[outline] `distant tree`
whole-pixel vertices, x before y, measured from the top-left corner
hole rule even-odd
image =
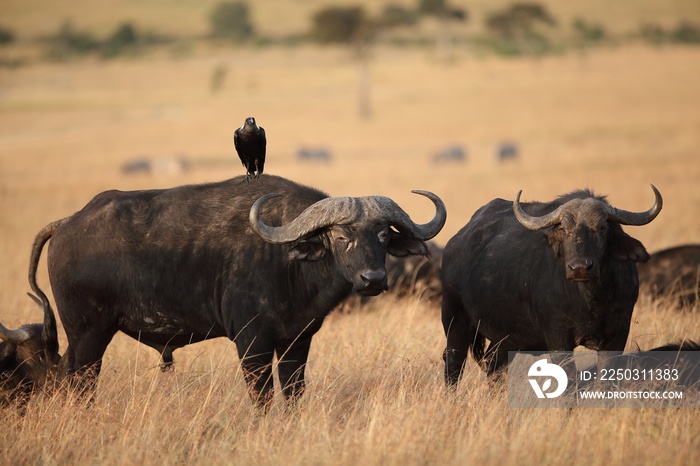
[[[125,22],[120,24],[102,45],[102,54],[106,57],[113,57],[127,53],[134,52],[140,43],[139,35],[135,26],[130,22]]]
[[[419,0],[417,9],[420,14],[425,15],[433,15],[437,16],[442,14],[448,9],[446,0]]]
[[[318,11],[313,15],[312,24],[311,37],[315,40],[322,43],[351,43],[360,40],[364,40],[368,35],[371,26],[368,18],[365,13],[364,8],[360,6],[349,6],[347,7],[327,7]]]
[[[599,24],[589,22],[581,18],[577,18],[573,20],[572,26],[577,36],[578,41],[584,44],[589,44],[602,42],[607,38],[607,34],[603,26]]]
[[[688,21],[684,21],[679,23],[672,33],[672,40],[677,43],[694,44],[700,44],[700,28],[696,25]]]
[[[668,41],[668,35],[666,32],[659,24],[652,23],[650,24],[643,24],[640,28],[640,34],[643,40],[651,44],[658,45]]]
[[[62,60],[75,55],[83,55],[98,50],[100,46],[100,42],[87,32],[75,30],[70,21],[64,21],[57,31],[43,39],[48,45],[48,58],[56,60]]]
[[[506,47],[505,51],[509,50],[513,53],[527,53],[535,55],[547,49],[549,45],[548,39],[538,30],[538,26],[556,26],[556,21],[543,5],[536,3],[516,3],[501,11],[497,11],[486,18],[486,26]]]
[[[211,35],[218,38],[224,38],[238,41],[242,41],[251,38],[255,32],[250,17],[249,9],[247,3],[236,1],[231,2],[226,2],[217,4],[210,15]]]
[[[440,23],[436,35],[436,54],[438,58],[447,61],[451,61],[453,57],[453,40],[450,25],[451,22],[466,22],[469,17],[468,13],[465,9],[450,6],[446,0],[418,0],[417,10],[419,14],[427,16],[433,16],[437,18]]]
[[[419,0],[417,10],[420,15],[435,16],[440,18],[458,21],[466,21],[468,18],[468,12],[462,8],[450,6],[446,0]]]
[[[491,15],[487,19],[486,24],[489,29],[501,36],[507,38],[512,38],[526,36],[534,33],[537,24],[544,24],[552,26],[557,23],[543,5],[535,3],[515,3],[503,11],[497,12]]]
[[[417,22],[418,16],[416,12],[400,5],[388,4],[383,9],[378,21],[381,28],[389,28],[403,26],[412,26]]]
[[[3,26],[0,26],[0,45],[5,45],[14,42],[15,38],[15,35],[13,31]]]
[[[658,24],[645,24],[641,26],[640,31],[641,37],[647,42],[656,45],[671,43],[694,44],[700,44],[700,27],[688,21],[682,21],[673,30],[667,30]]]

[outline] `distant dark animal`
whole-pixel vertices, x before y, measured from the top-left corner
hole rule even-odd
[[[519,149],[516,143],[509,142],[504,142],[498,145],[496,153],[496,159],[500,162],[504,162],[517,159],[519,155]]]
[[[302,147],[297,150],[297,156],[301,159],[306,161],[319,162],[329,162],[332,158],[332,154],[328,149],[324,148],[312,148]]]
[[[144,174],[166,174],[173,175],[183,173],[191,169],[191,163],[187,156],[166,156],[153,159],[145,158],[138,158],[126,163],[122,167],[122,173],[127,175]]]
[[[122,172],[127,175],[142,174],[146,174],[151,173],[152,167],[151,161],[146,158],[138,158],[124,164],[122,167]]]
[[[242,163],[246,168],[246,181],[249,181],[251,177],[257,178],[263,173],[266,153],[266,137],[265,130],[261,127],[257,125],[254,117],[247,117],[243,126],[234,131],[234,144],[237,152]]]
[[[159,190],[101,193],[76,214],[48,225],[36,237],[30,260],[29,283],[44,307],[44,326],[32,328],[31,339],[41,336],[50,370],[65,378],[83,391],[93,391],[104,351],[118,330],[163,353],[164,363],[171,363],[174,349],[210,338],[227,337],[235,342],[251,397],[265,407],[272,398],[272,355],[277,354],[279,382],[286,397],[294,399],[303,393],[305,367],[312,338],[329,312],[354,290],[360,295],[375,296],[387,289],[386,254],[401,256],[428,254],[424,241],[439,233],[447,217],[444,205],[436,195],[423,191],[413,191],[432,200],[437,210],[433,220],[423,225],[417,224],[392,200],[383,196],[329,198],[325,193],[275,176],[266,176],[253,183],[242,183],[242,176],[227,181]],[[49,239],[48,266],[54,298],[69,344],[62,359],[59,355],[55,319],[48,299],[35,281],[42,248]]]
[[[643,292],[649,293],[656,298],[669,298],[683,305],[690,305],[698,301],[700,293],[700,245],[682,245],[653,253],[647,263],[638,265],[640,288]]]
[[[507,362],[508,351],[572,351],[578,344],[595,350],[622,351],[627,340],[632,312],[639,291],[635,262],[645,262],[650,256],[640,242],[624,233],[620,225],[643,225],[652,221],[662,209],[662,196],[652,185],[656,200],[651,209],[640,214],[613,208],[604,197],[595,195],[589,190],[574,191],[548,203],[520,203],[520,191],[513,202],[497,198],[479,209],[472,218],[446,245],[443,256],[442,275],[443,289],[442,320],[447,340],[444,356],[446,383],[453,384],[459,380],[469,350],[488,374],[494,376]],[[487,337],[490,341],[486,358],[486,341]]]
[[[450,146],[436,153],[433,157],[433,162],[437,163],[452,162],[462,162],[466,160],[467,154],[466,149],[461,146],[456,145]]]

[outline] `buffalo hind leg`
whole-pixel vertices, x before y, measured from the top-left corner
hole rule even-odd
[[[311,336],[307,337],[303,337],[289,344],[279,345],[276,349],[278,360],[278,372],[280,383],[285,397],[288,402],[292,404],[296,402],[302,395],[305,389],[305,368],[307,363],[311,340]]]
[[[76,391],[79,396],[93,400],[101,367],[103,355],[115,332],[110,331],[106,332],[89,331],[76,340],[69,337],[69,346],[64,357],[68,357],[68,362],[66,368],[67,382],[70,388]]]
[[[442,322],[447,341],[443,356],[445,367],[444,372],[445,382],[448,387],[456,385],[460,380],[471,342],[476,333],[475,329],[473,329],[466,314],[460,305],[454,305],[452,300],[444,296],[442,306]]]

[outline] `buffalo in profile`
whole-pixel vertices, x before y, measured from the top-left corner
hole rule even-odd
[[[432,160],[433,162],[438,164],[441,163],[458,162],[460,163],[465,161],[467,157],[467,150],[463,146],[459,145],[451,145],[439,151],[433,155]]]
[[[479,209],[468,223],[445,245],[442,269],[443,293],[442,320],[447,340],[444,356],[446,383],[453,384],[459,380],[469,350],[488,375],[493,375],[508,362],[508,351],[572,351],[578,344],[595,350],[622,351],[627,340],[632,312],[638,293],[637,262],[645,262],[649,256],[643,245],[623,231],[621,225],[644,225],[652,221],[662,209],[662,196],[652,184],[656,200],[652,208],[646,212],[634,213],[614,208],[603,198],[586,189],[572,192],[547,203],[520,203],[520,191],[513,202],[497,198]],[[491,340],[487,351],[486,339]]]
[[[653,253],[647,263],[638,265],[640,289],[656,298],[669,298],[683,305],[691,305],[697,301],[700,293],[700,245],[681,245]]]
[[[254,183],[242,183],[244,177],[208,184],[132,192],[108,191],[98,195],[76,214],[48,225],[38,234],[32,250],[29,275],[31,288],[40,298],[45,316],[43,325],[15,331],[30,334],[35,341],[41,332],[46,372],[69,378],[81,390],[92,390],[100,369],[103,353],[118,330],[161,352],[166,362],[171,362],[174,349],[214,337],[227,337],[235,342],[250,394],[255,402],[266,407],[273,395],[272,372],[273,355],[277,354],[279,382],[286,398],[296,399],[304,390],[304,372],[312,337],[319,330],[326,315],[353,290],[362,295],[378,295],[387,288],[386,253],[402,256],[427,254],[425,241],[439,233],[447,217],[444,205],[436,195],[423,191],[413,191],[432,200],[437,211],[433,219],[425,224],[416,224],[393,200],[382,196],[330,198],[322,192],[279,177],[263,175]],[[62,359],[59,355],[55,321],[49,300],[36,283],[36,270],[43,246],[49,239],[48,268],[55,301],[69,344]]]

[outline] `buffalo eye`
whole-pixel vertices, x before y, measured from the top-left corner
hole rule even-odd
[[[378,239],[381,245],[385,246],[388,244],[389,236],[389,232],[388,228],[384,228],[386,229],[382,229],[378,234],[377,233]]]

